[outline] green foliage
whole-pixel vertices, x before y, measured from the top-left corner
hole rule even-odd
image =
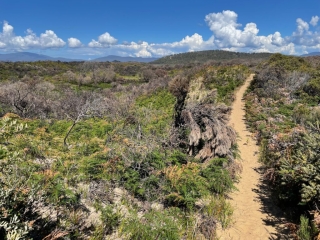
[[[211,90],[219,88],[218,93],[222,101],[232,95],[236,87],[243,83],[243,78],[248,72],[248,68],[242,66],[228,67],[214,67],[206,66],[195,69],[191,66],[177,67],[164,67],[148,66],[132,63],[99,63],[95,64],[75,63],[42,63],[0,64],[3,68],[0,74],[5,82],[0,83],[0,91],[6,91],[8,83],[12,91],[2,98],[1,106],[3,111],[19,111],[13,108],[9,98],[22,86],[33,95],[28,100],[31,106],[35,106],[30,115],[20,115],[28,118],[22,118],[14,114],[8,114],[11,118],[2,118],[0,128],[0,225],[8,230],[15,228],[23,238],[30,238],[37,236],[52,238],[57,234],[76,239],[88,237],[95,239],[103,239],[119,232],[125,239],[181,239],[189,236],[194,238],[197,225],[196,216],[207,217],[213,222],[221,221],[224,227],[228,225],[231,211],[223,200],[224,194],[232,188],[231,177],[226,169],[228,162],[224,159],[214,159],[206,164],[187,154],[186,145],[171,144],[173,119],[176,112],[176,97],[168,88],[168,83],[171,79],[167,74],[186,76],[187,83],[191,78],[203,77],[208,79],[205,87]],[[92,102],[100,110],[96,117],[79,119],[68,137],[68,144],[64,147],[63,140],[75,119],[90,96],[98,102]],[[218,198],[211,208],[203,212],[196,208],[197,201],[212,194]],[[90,225],[88,218],[94,204],[100,217],[101,225]],[[124,192],[121,201],[115,202],[113,191],[117,188]],[[159,204],[163,210],[158,212],[152,206],[153,201]],[[107,67],[111,72],[112,80],[103,72]],[[206,104],[212,104],[216,100],[214,95]],[[54,212],[48,216],[44,216],[43,211]],[[149,82],[142,84],[142,78]],[[183,91],[188,91],[188,83]],[[22,85],[13,85],[14,81]]]
[[[0,146],[1,150],[0,169],[0,230],[2,227],[5,231],[5,237],[8,239],[20,239],[26,236],[32,228],[28,224],[34,215],[29,220],[27,216],[28,209],[32,203],[37,197],[37,193],[39,189],[33,186],[32,187],[28,186],[27,182],[31,176],[29,172],[32,168],[28,164],[24,164],[18,152],[9,152],[5,146]],[[17,124],[17,121],[9,118],[1,118],[1,128],[0,143],[8,143],[9,139],[23,130],[24,126],[21,124]]]
[[[318,71],[306,59],[276,54],[262,64],[251,85],[246,97],[246,117],[260,144],[260,161],[266,165],[267,169],[265,176],[270,182],[279,202],[289,207],[287,209],[293,216],[313,210],[319,205],[320,195],[320,172],[319,157],[320,142],[319,110],[318,106],[319,98],[318,90],[319,80]],[[301,216],[301,227],[298,233],[299,239],[312,239],[313,235],[310,229],[308,217]],[[258,119],[263,115],[263,119]]]
[[[20,62],[10,63],[6,62],[6,63],[2,62],[0,66],[0,79],[6,80],[10,78],[22,78],[26,75],[31,76],[45,76],[57,74],[60,74],[69,70],[74,71],[79,63],[73,62],[67,63],[69,62],[46,61],[39,61],[37,62]]]
[[[168,204],[175,206],[182,206],[188,209],[192,209],[194,206],[196,200],[200,198],[214,193],[217,194],[223,194],[233,189],[233,182],[231,177],[229,173],[223,166],[227,161],[226,159],[215,158],[204,168],[200,170],[200,165],[196,163],[188,163],[179,167],[177,165],[173,166],[167,168],[163,171],[167,180],[167,190],[172,193],[167,195],[166,200]]]
[[[266,63],[266,64],[276,68],[278,68],[289,71],[295,71],[293,70],[303,71],[310,68],[311,67],[309,63],[303,58],[302,57],[298,57],[283,55],[279,53],[269,56],[271,57],[269,59]]]
[[[303,124],[308,117],[311,113],[311,109],[308,107],[304,105],[300,104],[300,105],[295,106],[293,110],[292,115],[294,121],[299,124]]]
[[[158,134],[167,134],[169,130],[169,126],[171,125],[174,107],[175,99],[171,93],[167,90],[160,90],[150,94],[141,96],[136,99],[134,116],[138,116],[137,117],[138,122],[142,125],[142,129],[145,133]]]
[[[184,153],[182,153],[182,152],[178,150],[174,150],[172,153],[167,156],[169,162],[170,162],[174,165],[182,166],[180,165],[185,164],[186,164],[188,160],[188,156]]]
[[[310,240],[312,239],[311,228],[309,224],[309,219],[306,217],[302,215],[301,214],[300,220],[300,224],[298,232],[297,230],[297,235],[300,240]]]
[[[225,198],[218,195],[218,196],[211,197],[207,200],[209,200],[209,204],[206,205],[202,210],[208,218],[213,217],[219,221],[220,222],[223,229],[230,227],[233,222],[232,216],[233,212],[233,208],[229,202],[227,202]]]
[[[279,173],[282,179],[282,185],[286,186],[290,186],[295,185],[299,192],[300,196],[300,204],[319,203],[320,195],[320,165],[319,161],[320,155],[319,151],[320,145],[320,130],[319,121],[314,124],[309,123],[312,130],[313,131],[301,137],[290,159],[283,159],[281,167]]]
[[[173,96],[168,91],[164,90],[161,90],[157,92],[152,94],[153,95],[143,95],[136,100],[136,105],[138,105],[140,107],[147,107],[151,109],[160,110],[165,109],[169,110],[171,105],[172,106],[175,102],[175,100]],[[171,110],[172,112],[172,107]]]
[[[185,207],[188,209],[192,209],[197,198],[198,198],[209,193],[207,187],[207,180],[199,174],[200,172],[200,165],[196,163],[188,163],[179,167],[176,165],[167,167],[163,172],[167,180],[167,184],[166,188],[169,193],[166,197],[166,200],[169,205]]]
[[[279,114],[281,114],[288,117],[289,116],[291,116],[293,111],[295,107],[295,105],[291,104],[281,104],[278,109],[279,110]]]
[[[318,77],[315,78],[311,79],[306,86],[303,87],[304,92],[308,94],[308,95],[304,97],[307,98],[309,96],[309,102],[312,102],[312,100],[318,103],[319,103],[320,97],[320,78]]]
[[[71,206],[77,204],[78,200],[77,197],[73,191],[69,189],[61,182],[63,180],[57,180],[55,177],[49,186],[48,185],[47,192],[48,200],[56,205],[66,205]]]
[[[205,75],[204,83],[207,88],[212,89],[217,89],[218,97],[217,95],[217,100],[224,103],[229,105],[232,103],[233,99],[234,90],[243,84],[245,80],[247,75],[249,74],[249,70],[246,66],[242,65],[231,66],[223,66],[215,68],[209,67],[209,69]]]
[[[228,171],[224,168],[224,164],[227,164],[228,160],[223,158],[213,158],[206,168],[202,170],[201,175],[207,179],[209,183],[209,188],[212,192],[222,194],[234,188],[232,179]]]
[[[11,220],[9,221],[4,221],[0,222],[0,229],[3,229],[6,233],[5,238],[8,240],[18,240],[23,238],[26,237],[30,229],[27,224],[23,223],[20,222],[17,215],[15,215],[9,219]],[[8,197],[1,193],[0,192],[0,197],[2,198],[6,198]],[[9,206],[2,206],[2,204],[0,204],[0,207],[2,207],[4,208]],[[1,190],[0,190],[1,192],[3,191]]]
[[[176,164],[180,165],[184,162],[187,162],[187,156],[179,151],[168,152],[162,153],[158,150],[156,150],[144,156],[139,154],[131,155],[132,159],[131,165],[127,168],[121,170],[121,179],[124,183],[124,187],[128,190],[132,192],[135,196],[140,198],[150,200],[154,200],[160,197],[158,194],[162,192],[161,188],[161,184],[164,180],[162,176],[158,174],[161,170],[172,164]]]
[[[220,50],[211,50],[207,51],[203,51],[184,53],[166,56],[157,60],[152,62],[154,64],[177,64],[200,63],[204,63],[211,60],[220,61],[218,62],[237,59],[256,59],[254,60],[264,59],[268,58],[271,54],[267,53],[246,53],[232,52]]]
[[[49,132],[53,132],[57,135],[61,136],[65,135],[68,129],[73,124],[69,121],[61,120],[63,121],[51,121],[53,122],[49,125],[48,130]]]
[[[112,126],[107,122],[102,119],[88,119],[90,120],[80,122],[76,125],[72,133],[71,134],[70,139],[77,140],[75,139],[79,139],[82,137],[89,139],[96,137],[99,138],[103,138],[105,137],[107,132],[112,130]]]
[[[109,177],[105,175],[104,172],[103,164],[107,162],[109,160],[107,159],[96,157],[82,158],[83,163],[80,166],[80,172],[84,174],[85,175],[85,179],[94,179],[92,180],[99,179],[103,179]]]
[[[102,226],[100,228],[98,227],[100,231],[103,230],[102,232],[105,234],[109,234],[113,231],[119,226],[120,222],[120,218],[121,216],[119,212],[112,205],[108,205],[104,207],[100,204],[96,204],[96,209],[101,212],[101,216],[100,217],[102,222]]]
[[[177,239],[177,240],[181,238],[179,231],[179,226],[177,222],[165,211],[161,212],[152,211],[144,215],[144,217],[140,219],[139,217],[135,215],[131,218],[127,219],[122,223],[120,227],[122,235],[127,239],[133,240],[150,239],[168,239],[172,240]]]
[[[1,123],[0,141],[1,143],[5,143],[7,144],[10,138],[14,135],[22,130],[22,129],[27,127],[27,125],[19,124],[17,124],[17,120],[12,120],[12,119],[8,117],[3,117]]]

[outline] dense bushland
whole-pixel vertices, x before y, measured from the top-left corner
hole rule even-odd
[[[257,61],[261,61],[270,57],[271,53],[251,53],[235,52],[220,50],[209,50],[205,51],[200,51],[183,53],[166,56],[152,62],[155,64],[180,64],[201,63],[205,63],[209,61],[215,62],[216,64],[220,64],[223,62],[229,62],[229,65],[233,60],[233,64],[239,63],[243,63],[255,65]]]
[[[287,212],[291,214],[293,221],[299,222],[299,216],[303,214],[300,229],[297,234],[302,239],[310,239],[319,233],[315,228],[320,226],[317,217],[319,213],[318,207],[320,202],[320,184],[319,180],[320,172],[319,164],[320,114],[319,104],[320,100],[319,90],[320,83],[319,62],[317,58],[304,58],[292,57],[276,54],[267,61],[261,64],[246,96],[247,120],[261,146],[261,153],[260,160],[266,165],[265,177],[270,181],[280,205],[286,206]],[[301,237],[302,231],[307,238]],[[314,221],[307,221],[305,216]]]
[[[132,63],[82,63],[37,62],[33,63],[0,63],[0,102],[2,118],[0,124],[0,209],[0,238],[15,239],[58,239],[62,237],[70,239],[112,239],[116,238],[137,239],[213,239],[217,224],[227,228],[231,223],[232,208],[225,200],[226,193],[232,189],[239,167],[232,162],[236,154],[235,133],[226,125],[235,88],[241,85],[249,72],[248,68],[240,65],[230,66],[215,66],[211,65],[172,67]],[[222,134],[226,128],[228,134]]]

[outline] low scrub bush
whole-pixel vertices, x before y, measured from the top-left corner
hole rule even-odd
[[[179,223],[174,220],[167,211],[159,212],[153,211],[144,215],[143,218],[139,218],[138,216],[134,215],[130,218],[125,220],[120,227],[122,235],[127,239],[135,240],[146,239],[173,239],[171,240],[177,239],[177,240],[181,238],[180,232],[180,228]]]
[[[300,227],[297,234],[300,239],[313,239],[317,231],[312,230],[310,216],[308,211],[315,210],[320,203],[319,156],[320,127],[318,114],[319,110],[317,106],[319,98],[318,89],[318,73],[305,59],[275,54],[267,61],[261,64],[246,96],[246,117],[260,145],[260,161],[266,165],[265,178],[269,180],[281,206],[286,206],[286,210],[290,213],[294,222],[302,213]],[[262,123],[259,116],[265,116]]]

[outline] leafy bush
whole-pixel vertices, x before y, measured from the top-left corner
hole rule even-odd
[[[302,215],[301,214],[300,220],[300,224],[298,232],[297,230],[297,235],[300,240],[311,240],[312,238],[312,230],[309,224],[309,219],[306,217]]]
[[[112,205],[108,205],[104,207],[100,204],[96,204],[96,209],[101,212],[101,217],[102,224],[100,228],[98,226],[99,231],[103,232],[102,233],[102,238],[104,234],[109,234],[113,232],[118,226],[120,223],[120,218],[121,216],[119,212],[115,211],[115,209]]]
[[[202,210],[206,217],[210,218],[213,217],[218,220],[221,224],[222,228],[228,228],[233,222],[232,216],[233,212],[233,209],[229,202],[227,202],[225,198],[220,196],[211,196],[208,200],[209,200],[209,202]]]
[[[188,137],[191,131],[179,123],[174,129],[174,118],[178,116],[186,105],[184,101],[190,89],[190,81],[206,89],[197,91],[207,97],[202,103],[207,107],[193,112],[201,130],[205,128],[197,114],[206,114],[217,118],[211,118],[210,126],[227,125],[228,107],[215,107],[217,96],[221,96],[220,100],[231,103],[233,92],[243,81],[248,72],[247,68],[239,65],[232,67],[218,66],[159,66],[131,63],[65,63],[32,63],[1,64],[0,76],[17,80],[0,83],[0,102],[2,111],[11,111],[19,113],[24,119],[15,114],[6,114],[16,120],[6,121],[2,118],[0,136],[0,210],[0,220],[2,228],[6,228],[6,235],[13,226],[21,230],[20,235],[26,238],[55,238],[62,237],[74,239],[87,238],[100,239],[119,234],[128,239],[169,239],[196,238],[199,231],[211,236],[216,221],[220,221],[227,227],[231,212],[226,203],[222,200],[225,193],[232,188],[231,180],[235,179],[228,166],[232,159],[208,159],[204,162],[188,154]],[[212,211],[203,212],[198,208],[197,201],[213,194],[220,199],[215,202]],[[12,105],[19,87],[28,95],[25,103],[18,103],[18,108]],[[234,145],[226,144],[221,150],[221,155],[234,156]],[[213,131],[218,130],[210,137],[211,144],[217,137],[222,142],[219,129],[212,127]],[[100,225],[91,221],[91,215],[100,214]],[[116,201],[116,187],[123,192],[121,201]],[[162,210],[155,210],[153,202]],[[198,213],[202,223],[197,222]],[[178,136],[179,141],[170,141]],[[92,211],[92,206],[96,207],[97,212]],[[218,114],[213,114],[213,107]]]
[[[148,239],[180,239],[181,237],[179,233],[179,226],[177,222],[165,211],[161,212],[162,213],[153,211],[146,214],[141,218],[135,215],[130,218],[125,220],[121,225],[121,232],[123,236],[127,239],[133,240]]]
[[[319,100],[318,87],[319,79],[317,71],[309,62],[302,58],[292,57],[276,54],[261,65],[246,95],[246,117],[260,144],[260,161],[266,165],[265,177],[270,181],[275,194],[282,206],[287,206],[286,210],[296,217],[315,209],[320,204],[320,184],[319,145],[320,137],[319,110],[317,106]],[[309,215],[301,216],[301,225],[298,235],[300,239],[312,239],[314,234],[311,230],[309,222]],[[262,121],[259,116],[264,116]]]
[[[170,193],[166,196],[166,200],[169,205],[185,207],[189,209],[192,209],[197,198],[201,197],[203,195],[208,194],[207,184],[207,180],[199,174],[201,169],[199,164],[190,162],[180,167],[176,166],[170,166],[163,170],[163,174],[165,175],[167,181],[167,191]]]
[[[209,188],[211,192],[216,193],[222,194],[231,190],[232,189],[234,189],[233,185],[233,181],[230,175],[230,174],[224,166],[224,164],[228,164],[228,160],[223,158],[215,158],[210,161],[210,162],[206,168],[201,171],[201,175],[206,178],[209,184]]]
[[[32,167],[27,164],[24,164],[17,151],[13,152],[8,151],[7,147],[1,145],[0,172],[0,230],[4,229],[4,236],[0,236],[7,239],[19,239],[25,237],[32,228],[30,222],[35,219],[36,215],[32,213],[31,206],[38,198],[39,189],[34,186],[28,186],[27,182],[30,178],[30,171]],[[1,119],[1,124],[0,143],[8,143],[9,138],[22,131],[25,126],[18,124],[16,120],[12,120],[6,117]]]

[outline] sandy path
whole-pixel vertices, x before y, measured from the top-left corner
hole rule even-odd
[[[250,83],[253,77],[253,73],[246,81],[244,85],[240,88],[236,94],[236,99],[232,106],[233,108],[230,118],[230,123],[239,135],[238,143],[242,161],[243,170],[240,181],[236,186],[238,190],[230,194],[230,201],[235,210],[233,215],[234,223],[228,230],[218,230],[217,237],[222,240],[236,240],[241,239],[245,240],[272,239],[276,239],[276,230],[272,223],[270,223],[270,215],[266,213],[264,204],[271,204],[273,203],[263,201],[261,197],[261,174],[257,171],[260,166],[258,159],[257,153],[259,149],[255,142],[251,137],[251,133],[247,131],[244,119],[245,115],[244,106],[243,95]]]

